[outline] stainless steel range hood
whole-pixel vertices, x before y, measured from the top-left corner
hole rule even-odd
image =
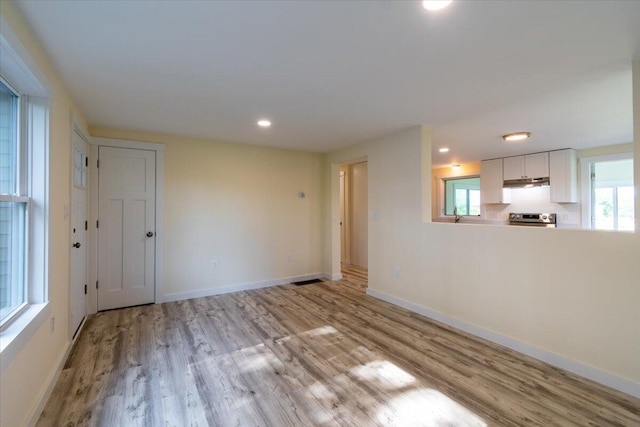
[[[504,180],[503,185],[504,188],[524,188],[544,186],[548,186],[550,182],[549,177],[541,177],[539,178],[526,178],[520,179]]]

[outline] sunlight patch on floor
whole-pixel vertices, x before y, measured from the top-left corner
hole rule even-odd
[[[366,364],[352,368],[350,372],[361,380],[373,383],[377,386],[387,389],[397,389],[409,386],[416,382],[416,378],[387,360],[377,360]]]
[[[263,370],[269,370],[282,365],[282,362],[263,344],[258,344],[258,345],[241,349],[229,355],[227,355],[225,360],[233,361],[241,372],[255,372]]]
[[[334,327],[327,325],[311,330],[307,331],[299,335],[304,336],[304,335],[311,336],[320,336],[339,333]]]
[[[384,424],[387,420],[392,419],[395,425],[407,427],[416,426],[463,426],[486,427],[487,423],[474,413],[437,390],[422,388],[403,393],[392,399],[376,415],[376,421]]]
[[[326,364],[337,371],[329,379],[318,381],[307,387],[304,392],[308,398],[326,408],[332,408],[336,411],[354,411],[354,417],[362,410],[375,423],[407,427],[416,426],[463,426],[486,427],[487,423],[482,418],[444,394],[429,387],[409,372],[389,360],[385,360],[376,352],[363,347],[357,347],[345,352],[334,353],[332,357],[317,355]],[[218,359],[216,365],[234,362],[241,372],[255,372],[272,370],[284,381],[297,383],[298,380],[291,376],[287,365],[273,353],[269,343],[261,343],[254,346],[244,348]],[[294,340],[301,340],[300,346],[304,348],[304,338],[315,341],[326,349],[333,348],[333,341],[345,339],[341,333],[332,326],[326,325],[292,336],[282,337],[272,342],[279,346]],[[316,423],[322,424],[333,418],[325,412],[314,412],[310,414]],[[254,401],[250,396],[247,401],[244,397],[228,403],[230,408],[239,408]],[[366,389],[380,390],[379,400],[361,392],[364,383]],[[344,400],[346,395],[358,399],[357,405],[349,399]]]
[[[330,400],[332,399],[336,399],[335,395],[326,385],[321,382],[317,382],[307,388],[309,392],[317,399],[326,399]]]

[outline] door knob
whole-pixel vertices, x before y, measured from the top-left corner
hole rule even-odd
[[[72,246],[76,248],[80,248],[81,247],[81,243],[80,242],[76,242],[76,243],[72,245]]]
[[[150,231],[146,233],[146,236],[149,237],[153,237],[154,235],[154,233]]]

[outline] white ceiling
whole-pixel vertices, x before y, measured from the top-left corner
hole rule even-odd
[[[426,124],[434,128],[434,165],[558,148],[598,146],[632,141],[631,61],[640,59],[640,1],[456,1],[446,10],[430,14],[416,1],[52,1],[22,1],[18,4],[52,58],[62,80],[91,125],[154,132],[217,140],[325,152],[373,139],[410,126]],[[525,144],[506,146],[499,135],[518,130],[533,131],[533,138]],[[275,123],[268,130],[258,128],[254,123],[265,116]],[[446,156],[435,151],[444,144],[452,149]]]

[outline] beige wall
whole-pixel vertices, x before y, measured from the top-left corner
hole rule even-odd
[[[47,56],[42,49],[40,44],[14,4],[3,0],[1,12],[13,31],[47,79],[50,85],[51,94],[50,123],[50,156],[49,160],[50,176],[49,197],[50,201],[49,232],[49,269],[48,273],[49,297],[51,304],[51,316],[55,318],[55,330],[50,334],[48,321],[41,326],[1,375],[0,380],[0,426],[19,426],[24,424],[35,412],[40,401],[56,371],[58,364],[65,355],[70,342],[68,322],[69,310],[69,271],[70,237],[69,221],[64,218],[64,210],[70,203],[71,112],[75,114],[81,126],[85,126],[82,117],[67,94]]]
[[[334,191],[327,201],[335,211],[338,177],[335,165],[353,157],[367,156],[369,160],[369,210],[379,210],[379,220],[369,220],[369,289],[379,295],[388,296],[519,343],[596,371],[613,376],[640,395],[640,335],[637,330],[640,319],[637,304],[640,299],[640,262],[640,234],[593,231],[430,223],[421,221],[422,189],[431,187],[431,171],[420,163],[422,149],[431,150],[428,141],[423,141],[423,132],[417,127],[382,139],[329,154],[325,166],[327,171],[334,171],[326,185]],[[328,252],[335,248],[336,230],[334,226],[326,245]],[[327,269],[335,268],[335,255],[328,253],[324,257],[330,264]],[[399,278],[393,277],[396,265],[402,270]]]
[[[321,210],[322,196],[321,179],[322,155],[298,151],[225,143],[92,127],[89,132],[94,136],[165,144],[164,231],[164,297],[174,298],[194,296],[198,292],[211,293],[224,288],[302,276],[322,272],[322,234]],[[213,271],[212,260],[218,260],[218,269]],[[305,192],[305,198],[298,198],[298,191]],[[291,254],[291,262],[287,261],[287,254]]]

